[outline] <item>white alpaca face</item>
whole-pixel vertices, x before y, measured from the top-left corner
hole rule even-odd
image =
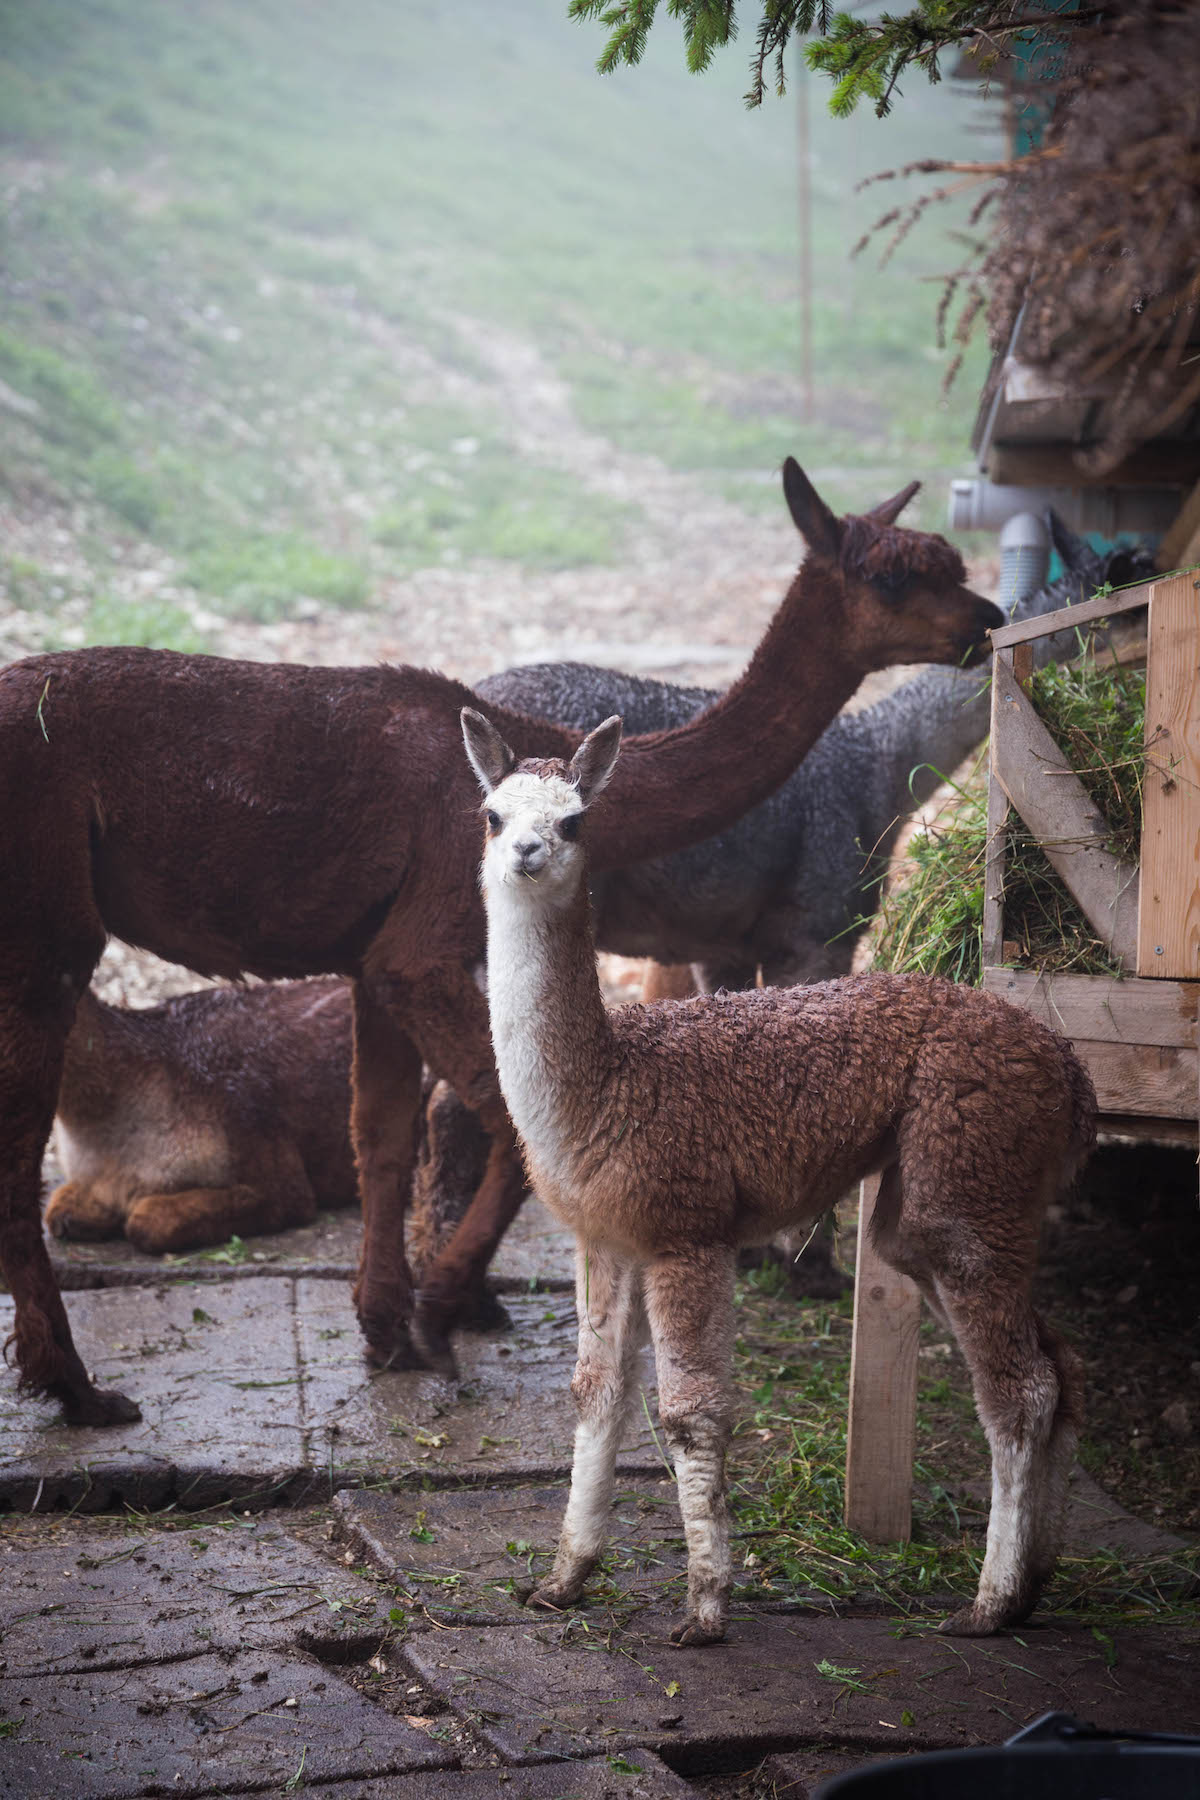
[[[577,787],[558,776],[515,772],[491,790],[484,809],[488,833],[483,862],[483,883],[549,894],[573,885],[582,852],[577,840],[584,809]]]

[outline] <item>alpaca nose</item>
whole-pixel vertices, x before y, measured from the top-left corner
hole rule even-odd
[[[545,845],[539,837],[531,836],[514,842],[513,850],[523,872],[533,872],[542,866],[546,859]]]

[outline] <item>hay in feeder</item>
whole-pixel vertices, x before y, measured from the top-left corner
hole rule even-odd
[[[930,973],[978,985],[982,979],[982,930],[986,841],[986,758],[982,756],[953,810],[912,840],[905,874],[886,899],[875,924],[874,966],[891,970]],[[1032,697],[1039,714],[1110,826],[1109,849],[1135,863],[1140,855],[1145,673],[1116,666],[1099,669],[1089,646],[1073,664],[1049,664],[1033,676]],[[1013,966],[1086,974],[1116,974],[1116,966],[1030,833],[1013,813],[1006,832],[1005,903],[1005,962]]]

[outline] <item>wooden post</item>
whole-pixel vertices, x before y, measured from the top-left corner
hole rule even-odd
[[[1143,823],[1136,972],[1142,976],[1193,979],[1200,977],[1200,594],[1197,590],[1198,572],[1194,570],[1153,585],[1150,604],[1146,691],[1146,767],[1143,788]]]
[[[999,968],[1003,963],[1004,886],[1006,871],[1006,849],[1005,832],[1009,809],[1008,798],[995,774],[993,749],[989,757],[984,888],[981,933],[981,955],[983,968]],[[996,740],[997,690],[993,679],[991,695],[990,745],[994,747]],[[1013,661],[1013,649],[1009,647],[994,650],[994,665],[1003,659],[1011,668]]]
[[[915,1434],[917,1355],[921,1297],[915,1283],[883,1262],[873,1247],[869,1228],[881,1180],[873,1175],[861,1183],[851,1368],[845,1496],[845,1523],[872,1541],[907,1540],[911,1534],[911,1495]]]

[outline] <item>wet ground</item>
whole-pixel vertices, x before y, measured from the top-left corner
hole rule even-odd
[[[651,1430],[652,1382],[623,1456],[613,1519],[613,1552],[578,1612],[531,1614],[522,1603],[554,1547],[569,1466],[574,1325],[568,1241],[532,1203],[503,1249],[495,1275],[514,1328],[504,1335],[461,1337],[459,1381],[415,1373],[367,1374],[348,1295],[357,1221],[333,1214],[286,1238],[254,1240],[237,1264],[200,1256],[165,1264],[120,1245],[54,1248],[79,1346],[100,1379],[137,1397],[143,1422],[107,1432],[66,1430],[49,1407],[18,1400],[11,1373],[0,1381],[0,1796],[132,1796],[318,1792],[335,1800],[377,1800],[774,1794],[797,1800],[825,1776],[889,1754],[997,1743],[1048,1708],[1127,1728],[1200,1731],[1200,1625],[1094,1630],[1047,1615],[1013,1635],[976,1644],[937,1636],[935,1611],[898,1620],[824,1600],[736,1604],[726,1644],[682,1651],[668,1641],[682,1595],[684,1552],[673,1491]],[[1073,1541],[1122,1543],[1151,1529],[1124,1518],[1082,1474],[1072,1490]]]

